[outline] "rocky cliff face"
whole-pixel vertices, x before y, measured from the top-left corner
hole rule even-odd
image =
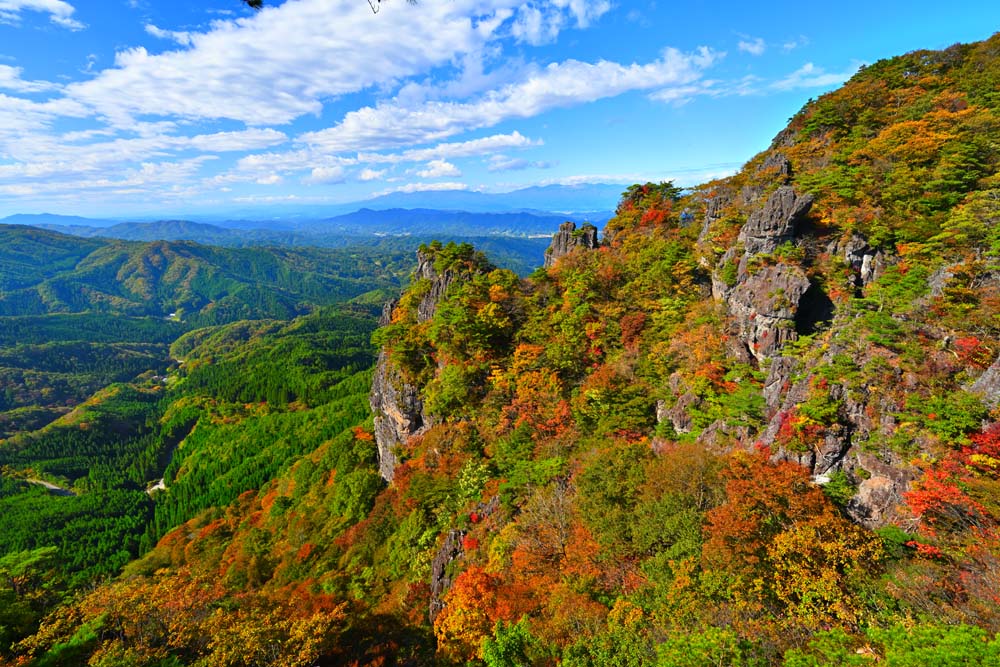
[[[569,221],[561,224],[559,230],[554,236],[552,242],[545,253],[544,264],[545,269],[553,266],[558,259],[578,248],[587,249],[594,249],[598,247],[598,229],[592,225],[586,223],[578,230],[575,223]]]
[[[737,243],[724,254],[713,275],[713,295],[727,304],[737,326],[739,339],[753,357],[761,361],[773,357],[784,344],[796,337],[803,300],[812,285],[801,267],[774,254],[783,246],[794,244],[799,227],[807,217],[813,202],[812,196],[797,194],[790,185],[781,185],[760,204],[761,186],[744,188],[741,197],[750,210],[746,222],[739,231]],[[786,179],[790,173],[788,162],[776,152],[766,158],[759,171]],[[720,215],[721,209],[732,201],[732,193],[725,193],[710,201],[706,207],[708,222]]]
[[[406,383],[388,358],[387,353],[383,349],[379,355],[373,379],[369,401],[374,415],[374,434],[378,450],[379,470],[380,474],[385,481],[392,482],[398,461],[395,450],[411,436],[422,431],[426,424],[422,401],[417,387]]]
[[[834,472],[842,471],[858,481],[857,493],[846,509],[856,521],[873,528],[888,522],[913,476],[904,462],[866,452],[859,444],[894,429],[896,423],[872,423],[869,413],[892,414],[892,406],[877,405],[879,398],[868,391],[857,392],[837,383],[829,388],[829,399],[841,405],[836,421],[823,431],[822,437],[805,450],[784,448],[778,436],[783,425],[808,398],[812,380],[811,369],[795,358],[781,355],[784,345],[835,315],[833,305],[819,287],[810,281],[801,257],[812,240],[808,226],[813,197],[798,193],[791,184],[791,166],[778,150],[780,135],[756,171],[757,181],[739,190],[723,187],[706,202],[703,241],[712,223],[735,206],[746,213],[735,244],[723,254],[712,274],[712,294],[727,307],[737,344],[733,357],[752,361],[768,370],[763,389],[768,423],[760,434],[731,432],[727,441],[771,445],[774,460],[792,460],[808,468],[818,483],[826,483]],[[874,281],[885,270],[888,260],[881,252],[873,250],[862,236],[852,234],[829,242],[822,250],[846,263],[853,286],[859,290]],[[684,395],[666,415],[681,433],[689,426],[685,414],[692,397]],[[717,439],[719,428],[708,428],[699,439],[709,446]],[[828,362],[839,352],[834,348],[812,363],[812,367]]]
[[[425,412],[420,388],[406,382],[384,348],[379,355],[373,379],[369,401],[374,417],[374,429],[378,452],[380,475],[388,482],[392,482],[398,462],[396,450],[412,436],[422,432],[432,424],[432,417]],[[429,321],[433,316],[438,304],[444,299],[449,287],[460,277],[455,270],[436,271],[433,257],[429,253],[417,251],[418,266],[414,276],[414,282],[424,280],[429,281],[429,286],[416,308],[416,320],[417,324]],[[385,326],[391,322],[397,302],[389,302],[383,310],[380,326]]]

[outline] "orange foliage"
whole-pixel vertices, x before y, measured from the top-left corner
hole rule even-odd
[[[748,620],[763,609],[779,605],[803,622],[854,624],[864,608],[854,593],[855,580],[875,570],[882,556],[879,539],[849,522],[834,508],[820,489],[811,484],[808,472],[796,464],[785,462],[770,464],[768,450],[763,449],[754,453],[739,452],[733,455],[726,471],[726,503],[708,512],[703,551],[703,566],[732,578],[729,588],[735,595],[736,608],[746,611]]]
[[[485,571],[481,567],[473,565],[464,570],[456,579],[445,599],[446,606],[435,620],[434,629],[440,652],[449,658],[465,660],[480,657],[481,640],[489,635],[498,620],[513,621],[513,610],[498,593],[501,582],[498,577]]]

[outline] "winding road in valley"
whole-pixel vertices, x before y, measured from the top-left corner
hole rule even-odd
[[[46,481],[37,479],[26,479],[25,481],[29,483],[42,486],[49,490],[53,495],[66,496],[77,496],[75,492],[69,490]]]

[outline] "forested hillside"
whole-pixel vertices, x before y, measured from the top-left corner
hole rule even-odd
[[[3,646],[32,630],[39,617],[64,595],[115,574],[171,529],[209,508],[225,507],[290,468],[304,454],[312,454],[318,443],[335,439],[366,418],[365,402],[373,357],[369,338],[376,322],[367,310],[327,309],[288,322],[272,321],[242,322],[194,331],[175,342],[170,353],[178,360],[166,375],[108,386],[42,430],[15,435],[0,444],[0,568],[12,588],[0,587],[6,609],[0,612]],[[372,471],[357,478],[361,488],[377,489],[378,474]],[[44,488],[40,480],[47,480],[56,493]],[[369,447],[365,461],[375,458]]]
[[[280,250],[215,248],[184,242],[134,243],[76,238],[28,227],[0,226],[0,439],[42,427],[112,382],[128,382],[140,375],[163,376],[171,362],[167,347],[181,335],[195,328],[247,319],[277,318],[289,319],[321,307],[355,300],[377,304],[396,291],[408,272],[408,255],[390,248],[290,249]]]
[[[357,249],[326,250],[314,249],[217,248],[188,242],[135,242],[82,239],[28,227],[0,226],[0,316],[21,316],[57,313],[102,312],[122,315],[178,318],[195,327],[261,317],[289,318],[307,312],[310,306],[329,305],[371,291],[373,282],[381,287],[392,287],[401,267],[386,264],[387,257]]]
[[[982,43],[908,54],[864,68],[841,89],[808,103],[772,143],[734,176],[685,191],[665,183],[629,187],[597,243],[592,230],[560,229],[545,267],[523,280],[467,245],[431,243],[421,248],[409,288],[384,310],[374,373],[351,374],[374,361],[363,320],[317,315],[288,324],[240,324],[188,334],[172,347],[186,361],[148,428],[180,437],[143,539],[152,549],[107,584],[62,596],[59,585],[75,571],[40,542],[0,561],[9,612],[1,620],[12,665],[178,665],[687,665],[991,665],[1000,662],[1000,150],[1000,35]]]

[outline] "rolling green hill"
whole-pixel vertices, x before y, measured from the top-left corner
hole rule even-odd
[[[266,317],[288,318],[308,311],[312,307],[346,301],[376,287],[391,287],[396,283],[391,267],[368,266],[360,275],[355,265],[357,252],[308,249],[221,249],[188,242],[133,242],[85,240],[31,228],[4,226],[0,260],[0,316],[23,316],[55,313],[98,312],[132,316],[177,317],[195,326]]]

